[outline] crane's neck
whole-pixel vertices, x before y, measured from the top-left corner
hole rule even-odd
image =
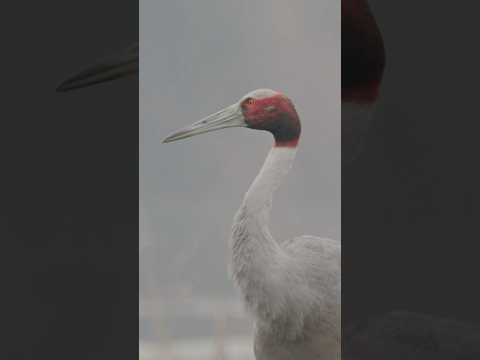
[[[285,256],[282,249],[272,236],[268,227],[269,218],[273,194],[280,184],[282,179],[289,171],[294,161],[296,153],[296,146],[275,146],[270,151],[259,173],[248,190],[241,206],[235,217],[232,232],[232,276],[241,290],[249,309],[256,314],[258,318],[274,318],[276,313],[281,312],[271,300],[277,297],[275,282],[275,277]]]
[[[274,146],[269,152],[263,165],[259,173],[256,177],[245,195],[243,203],[250,215],[257,217],[262,222],[267,223],[270,210],[273,193],[280,185],[282,180],[289,172],[293,164],[296,154],[297,146]]]

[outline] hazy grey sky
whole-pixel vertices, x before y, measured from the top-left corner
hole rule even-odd
[[[140,0],[140,214],[141,218],[140,251],[141,301],[154,300],[185,291],[195,296],[237,298],[227,273],[228,255],[228,238],[233,216],[245,192],[260,168],[273,141],[269,134],[245,129],[229,129],[170,144],[162,144],[161,140],[173,130],[193,122],[237,100],[250,90],[266,87],[281,91],[292,99],[301,118],[303,132],[296,162],[292,171],[274,198],[271,228],[276,238],[290,238],[304,233],[340,239],[340,1],[332,0],[196,1],[172,1]]]

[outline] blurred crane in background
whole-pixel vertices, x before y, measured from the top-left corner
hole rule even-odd
[[[119,54],[113,55],[98,61],[94,64],[88,67],[63,81],[57,88],[57,91],[62,92],[82,88],[93,85],[110,81],[128,76],[132,76],[138,75],[139,65],[139,44],[135,43],[124,51]]]
[[[342,22],[341,35],[341,90],[342,112],[342,162],[348,162],[357,156],[365,139],[370,123],[372,113],[379,95],[385,64],[385,51],[382,37],[374,17],[366,0],[341,0],[341,18]]]

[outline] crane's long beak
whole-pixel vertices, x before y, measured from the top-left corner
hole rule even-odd
[[[129,75],[134,75],[138,73],[138,46],[129,49],[124,53],[104,59],[63,81],[57,88],[57,92],[64,92],[70,90],[82,88],[96,84],[101,83],[128,76]]]
[[[205,133],[231,127],[247,127],[239,104],[236,103],[211,115],[191,125],[177,131],[165,138],[162,142],[167,143]]]

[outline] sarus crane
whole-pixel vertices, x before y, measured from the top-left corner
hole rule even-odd
[[[233,104],[167,137],[163,142],[170,142],[225,128],[243,127],[270,132],[274,138],[274,143],[259,173],[248,190],[234,218],[230,243],[232,277],[239,288],[245,304],[255,321],[255,338],[254,349],[257,360],[340,360],[341,345],[341,246],[339,241],[311,236],[301,236],[289,241],[276,241],[268,228],[273,194],[293,165],[301,133],[300,119],[291,100],[281,93],[268,89],[259,89],[249,93]]]

